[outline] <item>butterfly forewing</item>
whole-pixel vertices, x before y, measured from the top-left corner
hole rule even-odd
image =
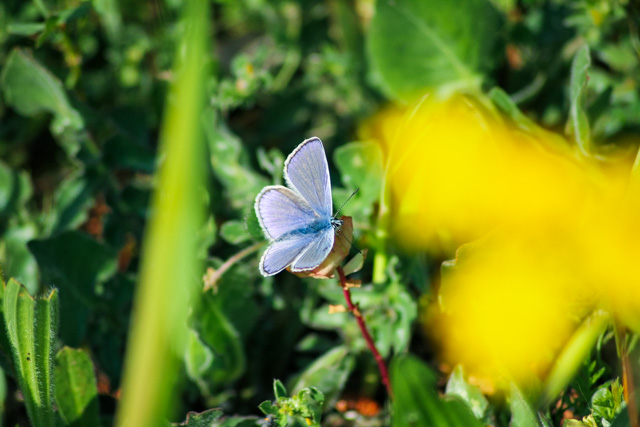
[[[331,186],[328,165],[324,149],[321,140],[314,137],[304,141],[290,154],[285,163],[285,178],[290,187],[296,190],[321,217],[331,217],[332,212]]]
[[[257,196],[255,207],[257,215],[262,227],[272,240],[278,239],[285,234],[308,227],[309,223],[313,221],[316,215],[311,207],[299,194],[288,188],[281,186],[268,186],[263,189],[261,193]]]

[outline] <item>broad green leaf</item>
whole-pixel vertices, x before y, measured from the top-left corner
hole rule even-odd
[[[397,427],[421,426],[446,427],[453,426],[480,427],[481,423],[477,421],[473,414],[466,404],[457,398],[449,398],[441,399],[438,395],[436,388],[436,376],[423,362],[411,355],[404,355],[395,357],[391,365],[390,372],[392,389],[394,393],[392,419],[392,426]]]
[[[587,73],[591,65],[591,61],[589,48],[586,44],[578,50],[574,57],[571,67],[571,79],[569,89],[570,102],[571,102],[569,119],[567,123],[567,130],[573,137],[578,146],[584,154],[590,154],[591,144],[590,127],[586,113],[584,109],[584,100],[587,82],[589,78]]]
[[[477,89],[482,73],[493,66],[494,51],[500,30],[500,16],[489,1],[481,0],[470,0],[462,2],[443,2],[435,0],[377,0],[376,13],[370,25],[368,40],[368,53],[375,72],[379,75],[383,89],[395,99],[411,100],[429,90],[445,86],[453,86],[465,89]]]
[[[48,239],[31,241],[28,245],[31,252],[36,258],[42,274],[43,283],[57,286],[62,290],[61,309],[61,319],[60,332],[66,344],[79,345],[86,331],[88,313],[95,300],[95,288],[98,283],[102,283],[115,273],[117,265],[117,257],[116,253],[84,233],[76,231],[69,231]]]
[[[460,398],[469,405],[477,419],[482,419],[489,405],[489,403],[479,388],[468,383],[464,378],[462,365],[458,365],[452,373],[446,387],[446,394],[459,397]]]
[[[47,296],[34,300],[22,285],[12,278],[4,288],[3,307],[3,315],[8,335],[14,363],[14,368],[18,383],[23,395],[29,417],[33,425],[46,427],[54,425],[54,420],[52,388],[52,379],[53,371],[50,366],[52,358],[52,344],[56,337],[58,310],[57,290],[53,290]]]
[[[210,368],[213,361],[213,353],[199,337],[196,331],[190,329],[188,332],[188,337],[185,352],[184,360],[187,373],[192,380],[200,384],[201,379],[205,372]]]
[[[19,49],[13,49],[6,61],[0,79],[6,102],[22,115],[30,117],[47,111],[55,116],[51,125],[54,135],[60,135],[68,131],[80,131],[84,126],[82,117],[71,105],[60,81],[30,55]],[[80,147],[78,141],[73,139],[63,139],[66,152],[71,156],[75,155]]]
[[[512,383],[511,386],[510,401],[510,405],[512,416],[510,425],[514,427],[538,427],[539,425],[537,413],[534,408],[532,408],[530,404],[516,385]]]
[[[201,340],[211,352],[213,359],[208,369],[201,377],[212,385],[218,386],[238,378],[244,371],[246,367],[245,355],[240,335],[216,304],[207,303],[206,299],[201,303],[201,308],[193,322],[193,327]]]
[[[244,221],[235,220],[231,220],[224,223],[221,228],[220,233],[222,238],[229,243],[236,245],[245,242],[250,239],[250,236]]]
[[[56,403],[61,416],[68,425],[80,427],[81,426],[92,427],[100,425],[98,406],[98,395],[94,367],[87,353],[83,350],[64,347],[56,354],[56,365],[54,370]]]
[[[298,393],[305,388],[311,386],[315,387],[321,391],[324,395],[327,407],[332,407],[340,395],[345,385],[348,378],[355,366],[355,359],[346,346],[338,346],[329,351],[317,359],[308,367],[304,371],[290,388],[293,394]]]

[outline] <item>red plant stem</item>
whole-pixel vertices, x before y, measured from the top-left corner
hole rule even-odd
[[[352,302],[351,295],[344,272],[341,266],[338,266],[337,269],[345,298],[347,304],[348,310],[352,312],[356,319],[363,336],[378,365],[382,382],[386,388],[388,394],[390,398],[393,398],[393,394],[390,385],[388,371],[384,360],[377,349],[371,336],[367,329],[365,321],[357,306]]]

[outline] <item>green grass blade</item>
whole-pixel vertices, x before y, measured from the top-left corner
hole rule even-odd
[[[203,148],[201,138],[201,121],[204,87],[203,81],[207,59],[206,41],[209,36],[209,10],[207,0],[194,0],[185,3],[182,42],[177,46],[172,85],[168,94],[160,145],[161,164],[157,176],[157,186],[152,203],[152,214],[144,239],[142,261],[125,366],[121,401],[117,416],[117,426],[161,426],[171,412],[176,393],[175,386],[178,371],[177,356],[184,354],[187,309],[190,297],[201,273],[197,260],[197,233],[203,221],[203,201],[201,187],[203,180]]]

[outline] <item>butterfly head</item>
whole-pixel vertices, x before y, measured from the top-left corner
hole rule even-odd
[[[340,229],[342,226],[344,222],[343,220],[334,218],[331,218],[331,226],[336,230]]]

